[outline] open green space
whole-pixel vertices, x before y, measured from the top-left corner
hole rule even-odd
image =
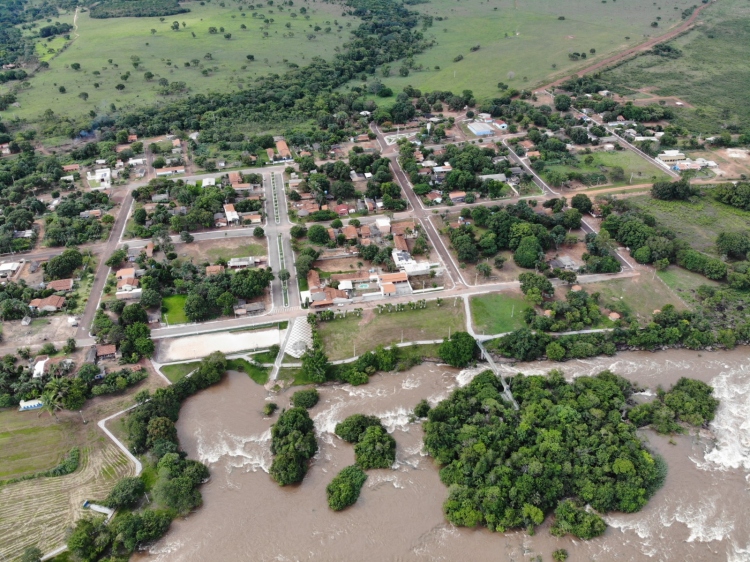
[[[590,294],[598,292],[600,296],[599,304],[605,315],[611,311],[626,312],[635,316],[642,325],[650,321],[655,310],[660,310],[665,304],[672,304],[679,310],[684,310],[686,305],[663,283],[651,274],[645,273],[638,277],[600,282],[587,284],[582,287]],[[605,325],[597,327],[609,327]]]
[[[379,345],[388,346],[402,342],[446,339],[450,333],[465,330],[465,316],[462,300],[458,299],[451,299],[442,303],[439,308],[435,302],[429,302],[426,309],[406,310],[399,312],[375,312],[362,317],[353,315],[327,322],[319,322],[318,331],[322,339],[325,351],[331,360],[345,359],[356,355],[360,355],[374,349]]]
[[[300,386],[312,384],[316,383],[303,375],[301,368],[289,367],[280,368],[277,376],[277,380],[287,382],[291,382],[291,386]]]
[[[206,255],[213,264],[218,260],[223,259],[228,260],[234,258],[252,256],[263,256],[267,254],[266,248],[263,244],[251,243],[235,248],[224,248],[220,247],[207,250]]]
[[[227,361],[227,369],[246,373],[252,380],[258,384],[263,385],[269,380],[270,369],[253,364],[242,358],[232,359]]]
[[[630,197],[629,202],[646,212],[654,216],[658,225],[666,227],[673,231],[682,239],[689,243],[694,249],[711,255],[718,256],[715,244],[718,234],[723,231],[730,232],[747,231],[750,227],[750,212],[745,211],[713,200],[707,196],[701,198],[694,202],[688,201],[665,201],[654,199],[649,195]]]
[[[263,352],[254,354],[251,356],[254,361],[261,364],[268,364],[272,363],[276,360],[278,353],[275,354],[270,351],[265,351]]]
[[[499,293],[470,297],[471,312],[475,331],[482,334],[497,334],[510,332],[524,326],[522,311],[530,305],[520,295],[509,293]]]
[[[0,451],[0,480],[6,480],[25,476],[53,468],[66,456],[75,445],[75,432],[71,431],[66,422],[60,422],[45,414],[40,419],[39,412],[18,412],[15,408],[0,411]]]
[[[747,46],[750,42],[750,4],[741,0],[723,0],[714,3],[700,14],[703,24],[669,43],[683,52],[679,58],[669,58],[652,55],[642,56],[603,74],[602,78],[610,89],[624,91],[637,88],[651,88],[651,93],[658,96],[676,96],[694,107],[677,108],[678,115],[677,124],[688,127],[692,132],[710,134],[720,133],[728,125],[736,125],[745,130],[750,126],[750,106],[746,102],[750,81],[750,60],[747,56]]]
[[[408,76],[399,75],[400,62],[394,63],[389,77],[382,79],[384,84],[399,92],[406,84],[425,90],[473,91],[479,98],[498,97],[497,83],[501,81],[516,89],[528,89],[550,80],[550,75],[563,77],[604,57],[642,42],[644,37],[664,33],[671,27],[682,22],[681,12],[695,3],[689,0],[667,1],[633,0],[626,2],[594,2],[587,0],[569,0],[564,3],[521,0],[500,0],[492,3],[479,0],[432,0],[409,7],[433,18],[432,25],[425,30],[426,37],[436,39],[437,45],[414,57],[414,67],[422,66],[423,71],[411,70]],[[588,58],[574,61],[567,56],[573,52],[585,53]],[[650,26],[660,16],[657,29]],[[462,60],[453,62],[461,54]]]
[[[691,272],[683,268],[675,266],[671,266],[666,270],[657,272],[658,277],[677,295],[687,303],[692,306],[697,305],[696,293],[697,289],[702,285],[717,287],[721,285],[719,282],[713,281],[700,274]]]
[[[8,108],[7,117],[35,118],[49,108],[59,115],[82,116],[91,110],[106,111],[112,103],[121,111],[169,100],[175,95],[161,95],[159,81],[162,77],[170,83],[183,83],[191,94],[235,90],[251,86],[258,77],[273,73],[283,74],[293,64],[304,66],[314,57],[333,58],[336,48],[349,37],[350,30],[356,28],[360,20],[352,16],[342,16],[342,5],[299,0],[293,6],[269,5],[254,9],[231,0],[224,2],[182,2],[191,12],[163,17],[93,19],[88,12],[80,12],[68,46],[63,51],[64,39],[58,38],[37,48],[37,52],[51,65],[30,80],[31,86],[18,92],[19,108]],[[57,19],[73,24],[72,12]],[[15,86],[9,83],[0,87],[0,94]],[[78,96],[83,92],[88,93],[88,100]],[[146,71],[154,74],[149,80],[145,76]],[[80,64],[80,70],[72,70],[75,63]],[[171,29],[176,20],[179,31]],[[117,84],[123,84],[125,89],[117,90]],[[253,55],[255,60],[249,61],[246,55]],[[65,87],[65,93],[60,93],[59,86]],[[128,72],[128,79],[120,78]]]
[[[545,166],[543,175],[546,177],[551,170],[562,173],[575,172],[586,174],[602,173],[606,175],[608,180],[606,187],[614,187],[656,182],[671,179],[665,172],[630,150],[608,152],[598,151],[588,155],[579,155],[579,162],[577,166],[561,165],[551,165]],[[611,180],[611,170],[616,167],[623,168],[624,176],[622,180]],[[589,156],[592,158],[590,164],[585,161]]]
[[[180,363],[168,365],[164,365],[161,369],[162,373],[169,379],[171,383],[175,383],[179,380],[183,378],[198,367],[199,362]]]
[[[185,314],[184,307],[187,299],[187,295],[173,295],[165,298],[162,301],[162,307],[168,309],[162,313],[162,320],[171,324],[178,324],[187,323],[188,319]]]

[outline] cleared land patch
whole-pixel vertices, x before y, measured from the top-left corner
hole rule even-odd
[[[325,350],[331,360],[345,359],[353,356],[355,345],[357,356],[372,350],[379,345],[388,346],[402,342],[444,339],[451,333],[465,329],[465,317],[463,303],[460,299],[445,299],[439,308],[435,302],[428,302],[427,309],[407,310],[399,312],[367,312],[361,317],[350,315],[344,318],[318,324],[318,331],[323,340]]]
[[[601,75],[612,91],[627,93],[633,89],[649,88],[656,96],[676,96],[692,105],[695,109],[677,108],[678,117],[677,124],[688,127],[691,131],[709,134],[719,133],[728,124],[733,124],[744,130],[750,127],[750,107],[746,102],[746,94],[750,86],[750,60],[747,56],[747,46],[750,42],[750,5],[739,0],[724,0],[713,4],[700,15],[704,24],[669,43],[682,51],[682,57],[668,58],[652,55],[641,56]]]
[[[666,286],[650,274],[646,273],[637,277],[587,284],[582,287],[590,294],[600,293],[599,305],[605,314],[614,308],[622,309],[636,316],[641,324],[645,324],[650,321],[655,310],[660,310],[665,304],[671,304],[680,310],[684,310],[686,305]]]
[[[593,160],[589,165],[585,161],[588,155],[578,154],[580,162],[575,166],[553,164],[545,166],[543,176],[547,177],[550,170],[562,173],[575,172],[586,174],[599,174],[604,173],[610,181],[598,184],[615,187],[640,184],[647,181],[651,182],[662,181],[670,179],[665,172],[630,150],[608,152],[598,151],[591,154]],[[621,167],[624,172],[624,179],[611,182],[610,173],[614,167]]]
[[[746,231],[750,226],[750,213],[715,201],[708,196],[704,196],[695,202],[683,201],[665,201],[653,199],[649,196],[637,196],[627,200],[644,211],[653,215],[656,219],[657,224],[671,229],[682,239],[689,243],[694,249],[711,255],[718,256],[715,244],[718,234],[724,231],[731,232]]]
[[[171,324],[181,324],[189,322],[184,310],[187,295],[171,295],[173,296],[165,297],[162,301],[162,307],[166,307],[167,311],[162,313],[162,320]]]

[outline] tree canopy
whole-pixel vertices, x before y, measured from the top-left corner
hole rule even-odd
[[[587,503],[601,513],[613,510],[632,512],[640,510],[663,482],[666,472],[665,462],[647,450],[637,435],[635,426],[624,421],[622,414],[635,388],[628,381],[607,371],[592,377],[579,377],[569,384],[558,370],[546,377],[518,375],[507,380],[520,408],[517,412],[502,397],[502,382],[489,371],[479,375],[467,386],[456,391],[430,411],[424,426],[425,449],[441,465],[440,478],[450,488],[444,511],[448,521],[463,526],[483,525],[494,531],[537,525],[566,498]],[[579,522],[563,529],[583,538],[598,528],[598,522]]]

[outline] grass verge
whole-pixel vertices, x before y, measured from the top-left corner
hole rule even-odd
[[[200,363],[196,361],[197,362],[182,363],[166,365],[161,368],[162,373],[174,384],[194,370]]]
[[[262,385],[267,384],[270,372],[270,369],[258,366],[251,363],[244,359],[239,358],[237,359],[232,359],[227,361],[227,369],[246,373],[252,380],[258,384]]]

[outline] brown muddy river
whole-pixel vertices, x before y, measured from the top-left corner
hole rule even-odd
[[[231,373],[224,382],[189,399],[183,406],[177,430],[184,450],[209,465],[213,477],[202,489],[205,505],[186,519],[174,522],[169,533],[142,558],[151,561],[201,561],[224,560],[290,561],[303,560],[334,561],[523,561],[538,555],[548,562],[554,549],[567,548],[570,561],[750,561],[750,360],[746,347],[729,352],[714,353],[683,351],[620,354],[616,357],[564,363],[566,377],[593,374],[607,368],[653,390],[659,384],[669,386],[683,375],[711,383],[722,404],[709,432],[667,438],[646,430],[642,435],[667,461],[670,471],[665,485],[641,512],[634,514],[608,514],[606,535],[587,542],[549,535],[550,518],[532,537],[521,531],[503,534],[454,527],[443,520],[441,505],[448,494],[431,459],[421,453],[422,430],[418,423],[409,423],[409,411],[423,397],[433,404],[470,380],[473,374],[427,363],[406,373],[373,376],[369,384],[359,387],[341,386],[321,388],[321,402],[310,411],[316,426],[320,450],[301,486],[281,488],[268,477],[271,420],[260,414],[269,394],[243,374]],[[355,413],[378,415],[397,441],[397,461],[392,469],[370,471],[357,504],[337,514],[327,508],[325,487],[338,471],[354,462],[353,447],[333,434],[336,423]],[[520,364],[507,372],[545,373],[552,364]],[[285,407],[291,390],[273,400]]]

